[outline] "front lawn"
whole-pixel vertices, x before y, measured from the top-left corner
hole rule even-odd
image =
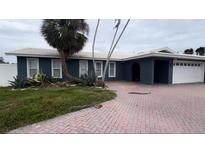
[[[61,115],[97,104],[112,99],[116,96],[114,92],[107,90],[85,87],[81,87],[75,86],[77,87],[59,88],[51,88],[33,89],[23,90],[25,91],[17,90],[13,91],[9,88],[0,88],[0,133],[4,133],[10,130],[30,124],[34,123],[54,117]]]

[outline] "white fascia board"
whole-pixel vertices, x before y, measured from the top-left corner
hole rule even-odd
[[[185,55],[170,53],[165,53],[151,52],[153,53],[149,53],[138,55],[131,57],[119,59],[113,58],[110,59],[110,61],[124,61],[138,59],[152,57],[156,57],[173,58],[180,59],[197,60],[201,60],[205,61],[205,56],[189,55]],[[55,55],[48,55],[26,54],[9,53],[6,53],[6,55],[10,55],[26,57],[31,57],[54,58],[60,58],[59,56]],[[92,60],[92,57],[70,57],[70,59],[74,59],[87,60]],[[108,60],[105,58],[97,58],[96,56],[95,60]]]
[[[177,54],[179,55],[174,54],[164,53],[149,53],[147,54],[139,55],[137,56],[123,59],[123,61],[130,60],[145,58],[152,57],[156,57],[171,58],[181,59],[194,60],[201,60],[205,61],[205,56],[199,56],[183,55]]]
[[[165,57],[170,58],[183,59],[192,60],[205,60],[205,56],[199,56],[187,55],[183,55],[177,54],[179,55],[173,54],[169,54],[157,53],[159,54],[154,54],[153,56],[159,57],[163,57],[167,58]]]
[[[44,55],[30,54],[24,54],[10,53],[6,53],[6,55],[20,56],[23,57],[32,57],[47,58],[61,58],[59,56],[51,55]],[[71,57],[68,59],[73,59],[88,60],[92,60],[92,57]],[[112,58],[109,60],[116,61],[121,61],[121,59],[118,59]],[[105,58],[95,58],[95,60],[108,60]]]

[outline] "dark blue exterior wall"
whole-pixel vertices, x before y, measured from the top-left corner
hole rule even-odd
[[[40,73],[47,74],[45,75],[51,76],[51,59],[47,58],[39,58],[39,69]]]
[[[141,66],[140,73],[140,80],[141,78],[140,82],[146,84],[153,84],[154,82],[153,83],[154,79],[154,62],[153,58],[146,58],[148,59],[141,60],[140,63],[140,68]]]
[[[169,81],[168,79],[168,84],[172,84],[173,78],[173,59],[169,59],[169,79],[168,77]]]
[[[123,76],[123,80],[132,81],[132,67],[134,63],[138,63],[140,66],[140,82],[146,84],[153,84],[154,74],[154,63],[153,58],[145,58],[143,59],[131,60],[123,62],[122,63],[123,67],[122,65],[121,69],[124,70]]]
[[[169,71],[169,62],[165,60],[154,60],[154,83],[168,83]]]
[[[27,77],[27,64],[26,57],[17,57],[17,70],[18,78],[23,78]]]
[[[123,79],[122,75],[123,77],[122,62],[117,61],[115,62],[116,64],[116,77],[108,77],[108,73],[109,69],[108,67],[106,73],[105,77],[105,80],[112,81],[119,80],[123,80]],[[88,60],[88,73],[91,77],[93,74],[93,62],[92,60]],[[104,70],[106,62],[104,59],[103,64],[103,70]],[[110,62],[112,62],[111,60]]]
[[[51,58],[45,58],[31,57],[34,58],[38,58],[39,60],[39,69],[40,73],[43,73],[49,76],[51,76],[52,73],[51,68]],[[17,65],[18,71],[17,69],[18,75],[18,76],[22,78],[26,78],[27,76],[27,58],[31,58],[29,57],[17,57]],[[71,59],[67,61],[68,70],[70,74],[74,76],[79,77],[79,60],[77,59]],[[104,79],[109,80],[123,80],[122,75],[123,75],[122,71],[124,71],[121,69],[122,65],[121,62],[116,62],[116,77],[108,77],[108,71],[107,69],[106,78]],[[92,60],[88,60],[88,72],[89,76],[91,76],[93,71],[93,65]],[[103,61],[103,69],[104,69],[106,61]],[[62,75],[63,79],[66,79],[65,75],[62,72],[63,76]]]
[[[159,75],[158,80],[159,80],[161,81],[157,81],[155,82],[162,83],[166,83],[171,84],[172,82],[173,65],[173,59],[164,58],[154,57],[154,62],[155,66],[154,75],[156,78],[157,74]],[[161,63],[161,65],[159,64],[158,66],[157,63]]]
[[[108,70],[110,69],[107,70],[105,80],[113,80],[111,81],[117,80],[121,80],[132,81],[132,67],[134,63],[138,63],[140,66],[140,82],[146,84],[153,84],[154,82],[154,64],[155,60],[161,60],[158,58],[145,58],[143,59],[132,60],[126,61],[116,61],[116,77],[108,77]],[[39,68],[40,72],[45,74],[49,76],[51,76],[51,58],[39,58]],[[18,76],[22,78],[26,78],[27,76],[27,62],[26,57],[17,57],[18,75]],[[79,60],[77,59],[71,59],[67,61],[67,62],[69,73],[74,76],[79,77]],[[168,72],[168,83],[172,83],[172,66],[173,60],[169,59],[165,59],[168,60],[169,65]],[[91,76],[93,71],[93,65],[92,60],[88,60],[88,72],[89,76]],[[103,69],[104,69],[106,61],[103,61]],[[63,74],[63,79],[67,79],[66,78]]]
[[[17,57],[17,69],[18,77],[22,78],[26,78],[27,76],[27,57]],[[48,75],[49,76],[51,76],[51,59],[47,58],[39,58],[39,70],[40,72]]]

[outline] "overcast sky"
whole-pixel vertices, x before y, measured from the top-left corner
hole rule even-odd
[[[169,47],[173,49],[178,52],[180,52],[187,48],[196,48],[201,46],[205,46],[205,20],[131,20],[120,42],[116,49],[116,52],[135,52],[148,49],[165,47]],[[40,33],[40,29],[42,20],[0,20],[0,56],[4,57],[6,61],[16,62],[16,58],[11,56],[6,56],[2,53],[9,51],[25,48],[31,47],[32,48],[51,48],[44,40]],[[108,51],[114,31],[113,27],[114,25],[114,20],[101,20],[98,34],[96,42],[96,51],[106,52]],[[86,20],[90,26],[89,40],[84,48],[84,51],[91,51],[92,40],[97,20]],[[124,19],[120,27],[122,27],[125,22]]]

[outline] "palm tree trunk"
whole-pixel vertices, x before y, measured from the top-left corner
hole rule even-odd
[[[106,73],[108,66],[110,54],[115,40],[119,27],[120,26],[116,27],[116,30],[114,35],[113,38],[109,51],[107,57],[105,66],[103,74],[102,80],[104,83]]]
[[[128,19],[125,25],[118,38],[114,45],[110,54],[110,57],[108,58],[110,58],[114,50],[118,43],[121,38],[121,37],[123,34],[126,28],[130,21],[130,19]]]
[[[95,72],[96,72],[95,67],[95,63],[94,52],[95,42],[96,38],[99,25],[100,21],[100,19],[98,19],[95,31],[94,36],[92,47],[92,54],[93,68],[93,76],[96,77]]]
[[[69,75],[68,69],[68,65],[66,63],[66,59],[65,55],[63,51],[59,51],[61,61],[62,65],[62,69],[65,76],[68,80],[73,81],[79,81],[79,79],[75,77],[70,74]]]
[[[117,40],[114,45],[110,53],[108,54],[108,57],[106,62],[107,64],[108,65],[110,58],[122,35],[124,32],[129,22],[130,22],[130,19],[128,19],[124,27],[120,34],[119,37],[117,38]],[[106,71],[104,71],[106,73]],[[104,78],[105,79],[105,77]],[[104,80],[103,81],[104,82]],[[108,66],[107,66],[108,67]],[[106,68],[107,69],[107,68]]]

